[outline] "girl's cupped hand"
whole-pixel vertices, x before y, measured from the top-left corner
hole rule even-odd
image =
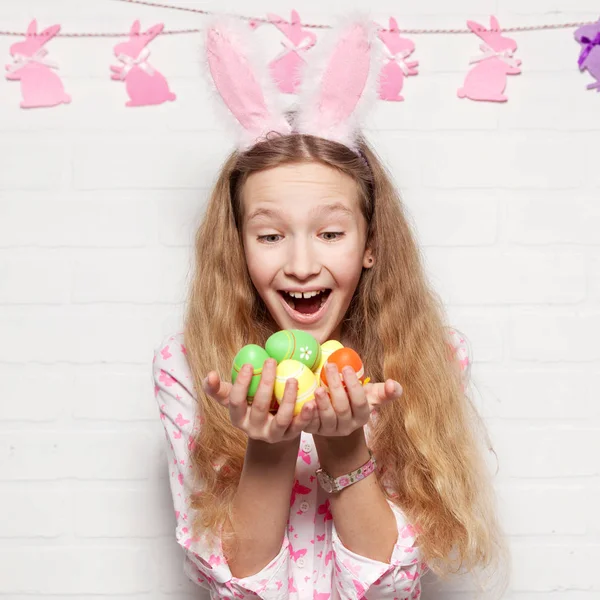
[[[268,359],[264,363],[260,381],[251,406],[246,400],[253,373],[252,365],[244,365],[233,384],[221,381],[218,373],[211,371],[203,382],[203,389],[208,396],[223,406],[228,407],[232,424],[246,433],[249,438],[270,443],[275,443],[291,440],[299,436],[311,421],[316,408],[314,401],[308,402],[297,416],[293,415],[297,392],[297,381],[294,377],[287,381],[282,402],[274,416],[269,412],[272,398],[277,364],[275,359]]]
[[[401,385],[393,379],[389,379],[382,383],[368,383],[363,386],[352,367],[343,367],[342,372],[346,388],[342,383],[337,364],[326,364],[329,393],[322,387],[317,388],[315,396],[317,403],[317,409],[304,430],[309,433],[329,437],[347,436],[357,429],[361,428],[369,421],[372,410],[377,409],[401,396],[403,391]]]

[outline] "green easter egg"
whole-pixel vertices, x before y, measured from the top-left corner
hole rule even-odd
[[[248,389],[248,393],[247,398],[249,403],[251,403],[257,390],[261,377],[264,362],[270,357],[264,348],[255,344],[248,344],[241,349],[234,358],[231,375],[232,383],[235,383],[238,375],[244,364],[252,364],[254,368],[252,379]]]
[[[287,329],[278,331],[269,337],[265,345],[265,349],[269,356],[276,359],[278,364],[285,360],[296,360],[302,363],[312,371],[318,367],[321,357],[321,347],[317,340],[309,333],[296,329]]]

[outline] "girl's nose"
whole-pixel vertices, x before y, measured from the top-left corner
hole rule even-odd
[[[288,276],[301,280],[307,279],[319,273],[321,268],[317,253],[313,251],[310,244],[295,244],[291,250],[285,262],[284,273]]]

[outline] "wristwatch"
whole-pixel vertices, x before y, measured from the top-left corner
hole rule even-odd
[[[328,473],[321,468],[317,469],[316,473],[317,479],[321,487],[328,493],[336,493],[349,486],[365,478],[374,472],[376,467],[376,459],[369,448],[370,459],[359,468],[345,475],[334,478]]]

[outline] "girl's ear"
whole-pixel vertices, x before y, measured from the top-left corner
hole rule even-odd
[[[501,31],[498,20],[495,16],[491,16],[490,19],[490,29],[499,32]]]
[[[141,21],[137,20],[132,24],[132,26],[130,30],[130,37],[139,35],[140,29],[140,22]]]

